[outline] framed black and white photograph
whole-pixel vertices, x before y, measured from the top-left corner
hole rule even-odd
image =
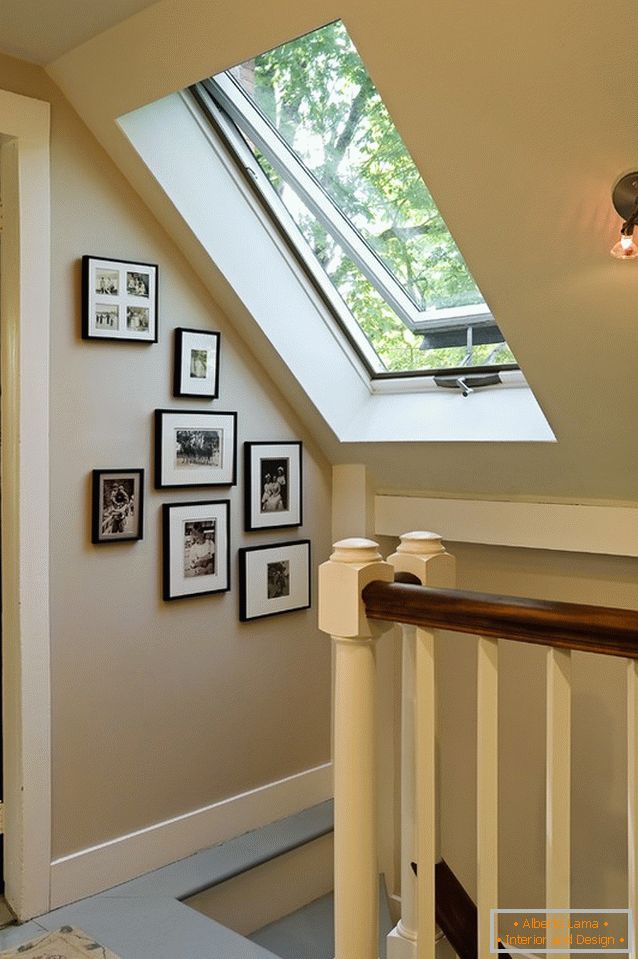
[[[244,444],[245,468],[245,530],[249,531],[297,526],[302,525],[302,443],[298,441],[283,442],[248,442]]]
[[[163,599],[168,600],[228,591],[230,587],[230,537],[229,522],[230,500],[173,504],[163,504]]]
[[[101,339],[150,342],[158,342],[158,265],[86,256],[82,257],[82,336],[86,339]]]
[[[291,542],[239,549],[240,608],[239,617],[241,622],[273,615],[310,608],[310,540],[300,540]]]
[[[116,470],[95,469],[92,474],[92,543],[97,544],[138,540],[143,539],[143,513],[144,469]]]
[[[176,328],[175,336],[174,396],[190,396],[214,399],[219,396],[220,333],[180,328]]]
[[[155,410],[155,488],[206,486],[227,486],[236,484],[236,434],[237,414],[233,412],[218,412]]]

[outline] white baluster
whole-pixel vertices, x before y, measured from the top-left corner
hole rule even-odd
[[[367,619],[361,596],[362,589],[373,580],[393,581],[393,568],[383,561],[373,540],[347,539],[336,543],[330,560],[322,565],[319,572],[319,628],[332,636],[335,646],[334,765],[335,829],[335,959],[378,959],[378,875],[376,819],[375,746],[375,638],[379,633]]]
[[[438,856],[437,839],[439,833],[436,812],[436,773],[435,769],[436,727],[434,633],[418,628],[416,634],[416,727],[415,734],[416,768],[416,857],[419,869],[417,887],[417,959],[435,959],[435,866]]]
[[[638,950],[636,943],[636,929],[638,917],[638,661],[630,658],[627,662],[627,778],[628,800],[628,907],[632,912],[632,929],[629,935],[631,946],[630,959],[638,959]]]
[[[565,909],[570,907],[570,874],[571,852],[570,848],[571,796],[571,651],[549,648],[546,655],[546,893],[547,919],[564,919],[564,914],[552,915],[552,909]],[[566,953],[555,953],[557,958]]]
[[[477,897],[478,919],[478,957],[485,959],[491,955],[490,946],[491,910],[498,908],[498,640],[480,636],[478,643],[477,694]]]
[[[438,826],[436,813],[435,752],[436,723],[434,677],[434,637],[432,633],[403,625],[401,772],[401,919],[386,939],[388,959],[429,959],[434,956],[435,941],[434,868],[438,855]],[[428,532],[413,532],[402,535],[398,551],[387,559],[397,572],[411,572],[425,585],[440,587],[453,587],[455,583],[455,560],[444,550],[439,534]],[[410,862],[418,862],[419,874],[418,884]]]

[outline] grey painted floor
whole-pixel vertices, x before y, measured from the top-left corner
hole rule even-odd
[[[183,904],[181,900],[276,856],[332,831],[332,802],[327,802],[209,849],[97,895],[54,911],[34,921],[0,930],[0,950],[15,948],[47,932],[68,924],[83,930],[124,959],[273,959],[273,954],[257,943],[245,938]]]
[[[334,941],[334,900],[332,894],[321,898],[252,934],[249,939],[283,959],[333,959],[335,954]],[[386,959],[386,937],[393,927],[389,912],[383,879],[381,879],[379,893],[379,958]]]

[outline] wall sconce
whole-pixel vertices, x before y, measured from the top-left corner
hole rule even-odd
[[[638,221],[638,172],[633,172],[622,177],[615,185],[612,192],[612,201],[616,210],[623,220],[619,241],[611,248],[611,255],[616,258],[624,260],[638,257],[638,249],[633,238],[634,229]]]

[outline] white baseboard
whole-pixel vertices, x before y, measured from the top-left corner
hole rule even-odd
[[[193,854],[212,845],[296,813],[332,797],[333,791],[332,763],[327,763],[190,812],[57,859],[51,863],[51,909],[82,899]]]

